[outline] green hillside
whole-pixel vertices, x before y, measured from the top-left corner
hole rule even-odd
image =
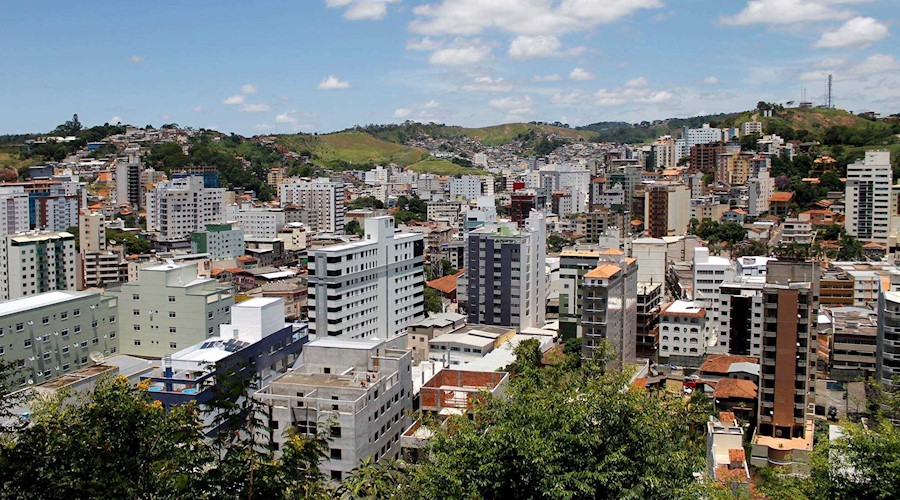
[[[350,169],[359,168],[364,169],[379,164],[395,163],[406,166],[424,159],[428,156],[426,151],[383,140],[364,132],[346,131],[322,135],[297,134],[277,136],[276,143],[296,153],[309,155],[315,164],[332,169]]]
[[[682,127],[700,127],[704,122],[719,127],[737,127],[742,123],[755,118],[763,123],[765,133],[775,133],[788,140],[817,141],[827,144],[842,144],[858,146],[896,142],[897,126],[881,122],[874,122],[840,109],[806,108],[785,108],[776,107],[772,117],[760,117],[760,113],[755,110],[731,113],[725,113],[684,118],[673,118],[652,123],[631,124],[616,122],[600,122],[579,128],[585,132],[597,132],[594,136],[596,140],[617,142],[638,143],[651,141],[662,135],[670,135],[680,138]]]
[[[443,159],[428,158],[410,165],[408,168],[418,173],[429,173],[441,175],[462,175],[466,174],[475,175],[486,175],[489,173],[481,169],[468,167]]]
[[[498,146],[518,140],[532,140],[536,138],[552,135],[560,136],[573,141],[588,139],[595,135],[590,131],[584,131],[550,125],[530,123],[513,123],[477,128],[469,128],[457,126],[438,124],[425,124],[413,122],[408,122],[403,124],[371,125],[360,129],[386,141],[403,144],[410,140],[425,137],[446,139],[464,137],[478,140],[486,146]]]

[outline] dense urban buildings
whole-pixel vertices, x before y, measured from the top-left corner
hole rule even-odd
[[[891,198],[892,172],[889,153],[885,151],[867,151],[864,159],[848,165],[845,196],[846,210],[845,226],[847,233],[865,242],[876,243],[886,247],[889,235],[891,215],[890,208]]]
[[[75,245],[75,236],[66,232],[27,232],[0,238],[0,266],[3,270],[0,282],[0,299],[7,300],[57,290],[77,290],[77,255]]]
[[[190,233],[203,229],[209,224],[223,223],[224,197],[224,188],[204,188],[203,178],[199,176],[189,176],[180,179],[163,182],[147,193],[147,229],[156,235],[157,242],[162,244],[183,243],[189,245]]]
[[[280,185],[281,207],[297,207],[309,214],[309,227],[315,231],[334,233],[342,233],[344,229],[344,207],[345,189],[343,183],[325,178],[319,178],[312,181],[295,179]]]

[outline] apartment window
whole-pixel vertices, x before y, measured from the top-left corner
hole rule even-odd
[[[74,325],[74,333],[77,334],[81,332],[81,327],[80,325],[76,325],[75,327]]]
[[[133,326],[133,330],[135,331],[139,331],[141,330],[141,326],[138,324],[134,324]]]
[[[45,316],[43,317],[42,318],[42,324],[45,325],[49,324],[50,321],[49,316]]]
[[[176,318],[176,312],[174,311],[169,311],[168,316],[170,318]]]
[[[169,327],[169,333],[174,334],[176,334],[177,333],[176,328],[177,327]]]
[[[115,323],[116,321],[116,317],[114,316],[110,316],[109,319],[109,323]]]
[[[24,323],[20,322],[16,324],[16,331],[19,332],[24,330]]]
[[[342,475],[341,471],[337,470],[332,470],[330,473],[331,480],[335,481],[339,481],[338,482],[342,480]]]
[[[208,319],[212,319],[214,314],[211,310],[207,315]]]
[[[171,303],[175,303],[176,301],[175,296],[168,296],[168,302]]]
[[[80,316],[80,309],[77,309],[77,308],[73,310],[73,316],[76,317]]]
[[[330,458],[336,460],[340,460],[342,457],[342,450],[337,448],[331,448],[330,451]]]
[[[341,427],[337,426],[331,426],[330,429],[330,436],[333,438],[340,438],[341,436]]]
[[[81,345],[82,348],[86,348],[88,343],[87,344],[87,340],[83,341],[82,341],[80,345]]]
[[[99,342],[99,338],[95,337],[93,338],[92,339],[92,345],[97,345]]]
[[[43,359],[45,360],[49,360],[51,356],[51,353],[49,352],[45,352],[43,355]]]
[[[64,311],[60,313],[60,319],[62,320],[66,320],[68,317],[68,312],[66,311]]]
[[[139,294],[134,294],[133,293],[132,298],[134,301],[138,301],[139,299]]]
[[[140,310],[138,309],[133,309],[133,315],[135,316],[139,316],[140,314]]]
[[[133,345],[138,346],[142,345],[141,344],[141,340],[139,339],[134,339],[133,341]]]
[[[171,350],[172,349],[176,349],[177,348],[177,344],[174,342],[170,342],[169,346]]]

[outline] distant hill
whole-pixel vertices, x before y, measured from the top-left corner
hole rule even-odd
[[[724,113],[683,118],[673,118],[637,124],[614,122],[600,122],[580,127],[579,130],[596,132],[595,139],[601,141],[633,143],[649,142],[663,135],[681,136],[683,127],[700,127],[704,122],[719,127],[736,127],[755,118],[763,123],[765,133],[775,133],[788,140],[817,141],[827,144],[843,144],[857,146],[880,144],[885,141],[895,142],[892,136],[897,133],[897,126],[881,122],[875,122],[840,109],[809,108],[776,108],[772,117],[761,117],[757,110],[729,113]]]
[[[478,140],[487,147],[504,145],[519,140],[531,140],[537,137],[557,136],[574,141],[591,139],[595,134],[585,131],[551,125],[532,123],[513,123],[477,128],[468,128],[459,126],[439,124],[425,124],[414,122],[406,122],[402,124],[376,125],[370,125],[359,129],[386,141],[404,144],[410,140],[420,138],[456,138],[465,137]]]
[[[275,137],[277,144],[297,153],[310,156],[314,163],[323,167],[340,170],[357,168],[365,169],[375,165],[391,163],[407,166],[421,161],[429,157],[428,152],[423,149],[410,147],[381,139],[365,132],[353,131],[346,131],[329,134],[316,135],[304,134],[280,135]]]

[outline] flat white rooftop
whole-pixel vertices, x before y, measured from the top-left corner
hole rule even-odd
[[[698,306],[692,301],[687,301],[677,300],[669,305],[665,310],[665,313],[684,314],[696,314],[703,310],[703,308]]]
[[[306,344],[306,347],[320,347],[346,349],[356,349],[371,350],[383,343],[383,339],[354,339],[350,340],[346,339],[330,338],[320,338]]]
[[[52,291],[36,295],[14,299],[0,303],[0,316],[8,315],[26,311],[45,306],[55,304],[99,294],[98,292],[92,292],[86,291],[82,292],[68,291]]]

